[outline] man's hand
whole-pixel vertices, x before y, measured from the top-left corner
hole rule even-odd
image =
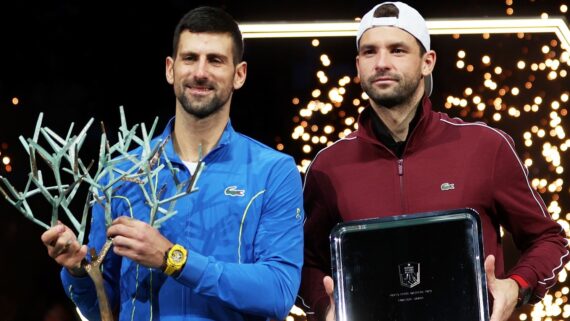
[[[326,292],[328,295],[330,300],[329,307],[327,310],[326,315],[326,321],[335,321],[336,319],[335,311],[334,294],[334,282],[331,277],[327,276],[325,276],[323,280],[323,282]]]
[[[81,264],[87,253],[87,245],[80,246],[75,235],[70,228],[60,222],[56,226],[52,227],[42,234],[41,239],[48,251],[48,255],[54,259],[57,263],[66,268],[72,275],[79,276],[84,276],[86,272],[82,267]]]
[[[489,255],[485,261],[485,268],[487,279],[487,284],[493,298],[494,299],[493,308],[490,321],[507,321],[515,309],[518,297],[518,284],[513,280],[509,278],[505,279],[497,279],[495,276],[495,259],[493,255]]]
[[[141,221],[124,216],[121,216],[113,221],[112,225],[107,229],[107,236],[113,239],[113,251],[118,255],[126,257],[144,266],[158,269],[162,266],[164,259],[165,252],[174,245],[170,241],[160,234],[158,230]]]

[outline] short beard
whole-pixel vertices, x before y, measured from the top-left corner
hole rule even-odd
[[[197,108],[191,104],[185,95],[182,95],[178,98],[184,110],[189,114],[194,116],[199,119],[203,119],[208,117],[220,111],[227,100],[222,102],[219,97],[215,97],[208,103],[201,108]]]
[[[369,78],[368,82],[365,81],[361,83],[362,88],[367,94],[373,102],[374,101],[377,105],[387,108],[392,108],[395,106],[401,105],[411,99],[418,86],[420,81],[423,81],[423,78],[416,79],[409,82],[400,82],[400,84],[401,85],[395,88],[393,93],[389,94],[382,94],[376,91],[373,86],[369,85],[377,76],[377,75]],[[403,79],[399,78],[400,81]]]

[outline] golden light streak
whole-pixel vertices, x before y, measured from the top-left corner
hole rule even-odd
[[[562,18],[544,18],[538,19],[533,18],[525,19],[508,18],[504,19],[459,19],[455,20],[441,19],[426,21],[431,35],[476,34],[533,33],[555,33],[565,47],[570,49],[570,30]],[[359,22],[316,22],[305,23],[244,23],[239,25],[244,38],[269,38],[326,37],[355,37]]]

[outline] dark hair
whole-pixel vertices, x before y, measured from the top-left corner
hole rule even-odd
[[[391,4],[387,4],[379,6],[376,10],[375,9],[374,16],[375,18],[386,17],[394,17],[399,18],[399,10],[395,5]],[[420,49],[420,56],[422,56],[426,53],[426,49],[423,45],[418,39],[414,37]]]
[[[374,13],[374,17],[378,18],[381,17],[394,17],[399,18],[399,9],[393,4],[387,4],[379,6]]]
[[[187,30],[194,33],[226,33],[230,35],[233,41],[233,60],[235,65],[243,60],[243,52],[244,48],[242,35],[237,23],[227,12],[219,8],[203,6],[194,9],[185,14],[179,22],[175,29],[173,40],[173,56],[176,56],[181,32]]]

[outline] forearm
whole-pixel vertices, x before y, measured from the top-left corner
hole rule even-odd
[[[529,181],[528,172],[514,151],[514,147],[511,138],[507,136],[506,142],[501,145],[497,153],[494,171],[494,190],[493,195],[497,216],[501,225],[511,232],[516,245],[521,252],[521,257],[513,269],[509,271],[509,275],[516,274],[523,278],[534,291],[534,301],[539,300],[556,281],[556,275],[568,260],[568,246],[563,229],[557,222],[553,221],[539,193],[533,188]]]
[[[300,293],[302,307],[308,314],[309,320],[325,320],[326,312],[330,302],[322,281],[326,275],[331,275],[329,234],[334,226],[341,221],[335,201],[330,195],[336,195],[334,188],[327,176],[315,167],[307,174],[304,192],[305,208],[307,212],[307,219],[304,225],[305,246],[301,288]]]
[[[61,272],[61,277],[64,288],[68,296],[89,320],[101,320],[100,298],[98,296],[96,283],[103,285],[99,290],[99,295],[106,298],[108,305],[104,305],[104,314],[110,314],[109,310],[118,305],[119,299],[119,295],[118,282],[121,263],[121,257],[117,256],[111,251],[106,251],[110,245],[106,237],[104,220],[102,216],[102,209],[99,205],[95,205],[92,211],[93,218],[89,238],[89,243],[86,247],[93,249],[102,258],[102,262],[95,260],[95,257],[87,258],[89,274],[82,267],[80,276],[76,273],[72,273],[64,267]],[[97,278],[98,282],[94,282]]]
[[[557,281],[556,275],[564,266],[568,262],[569,256],[565,239],[554,236],[550,238],[542,238],[533,245],[524,251],[516,265],[509,271],[509,275],[517,275],[523,278],[533,290],[531,299],[531,303],[538,302],[546,293],[548,289],[554,285]]]
[[[66,268],[63,268],[60,274],[64,290],[70,299],[79,309],[84,316],[89,320],[100,320],[99,307],[94,284],[88,276],[79,277],[75,277],[69,273]]]
[[[247,313],[264,316],[280,320],[284,319],[291,308],[299,285],[299,276],[300,262],[293,263],[273,261],[246,264],[228,263],[217,261],[211,257],[206,257],[195,252],[190,254],[186,265],[176,280],[186,286],[203,295],[216,298],[237,310]]]

